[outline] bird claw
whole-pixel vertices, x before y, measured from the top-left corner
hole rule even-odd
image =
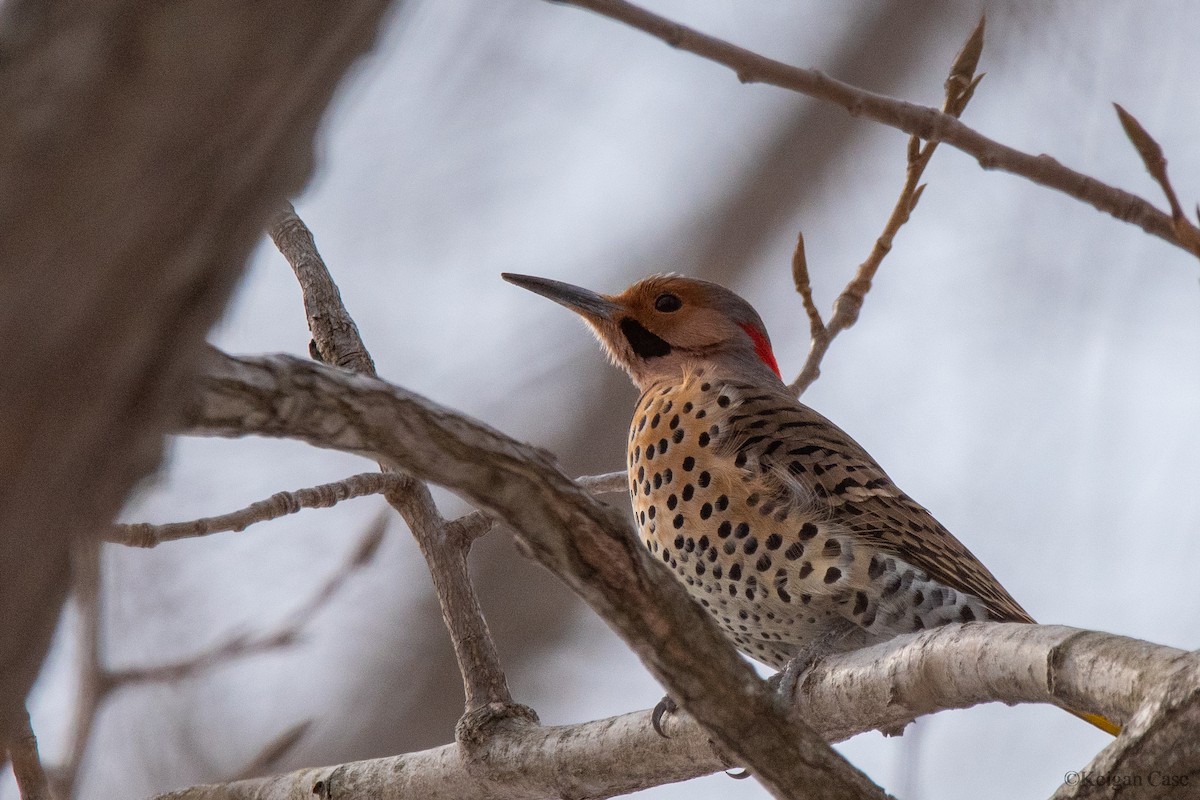
[[[811,654],[803,654],[789,661],[782,670],[769,678],[768,683],[784,701],[790,702],[795,698],[797,691],[807,673],[820,658]]]
[[[664,731],[662,725],[663,716],[676,712],[679,708],[676,702],[669,696],[664,696],[655,707],[652,713],[651,721],[653,729],[663,738],[671,738]]]

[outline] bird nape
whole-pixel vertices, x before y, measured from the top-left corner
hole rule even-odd
[[[577,312],[642,392],[631,423],[627,459],[630,496],[640,538],[653,557],[660,559],[743,653],[772,667],[851,650],[946,623],[975,621],[1034,622],[984,565],[924,508],[899,489],[872,457],[840,428],[799,401],[782,381],[764,324],[750,304],[719,284],[673,275],[651,276],[610,297],[550,279],[504,273],[503,278]],[[1101,716],[1072,712],[1115,736],[1119,728]]]

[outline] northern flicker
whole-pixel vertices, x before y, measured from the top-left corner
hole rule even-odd
[[[946,623],[982,620],[1031,623],[1032,619],[977,558],[923,507],[901,491],[868,453],[832,422],[798,401],[782,380],[763,321],[749,303],[719,284],[672,275],[648,277],[613,297],[539,277],[504,274],[504,279],[565,306],[583,317],[613,360],[628,373],[641,392],[630,427],[627,462],[630,496],[640,538],[711,615],[743,654],[778,669],[798,656],[809,659],[857,648]],[[1100,717],[1079,715],[1112,734],[1118,727]]]

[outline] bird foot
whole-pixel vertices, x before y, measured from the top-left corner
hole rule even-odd
[[[792,703],[803,680],[812,667],[817,663],[820,657],[810,653],[799,655],[788,662],[782,670],[768,679],[768,684],[776,693],[777,697],[787,703]]]
[[[677,703],[669,696],[664,696],[655,707],[652,713],[651,720],[653,729],[663,738],[671,738],[663,730],[662,723],[664,716],[678,711],[679,707]]]

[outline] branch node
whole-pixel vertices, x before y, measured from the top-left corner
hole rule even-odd
[[[516,703],[491,702],[477,708],[469,710],[460,718],[455,729],[455,739],[460,746],[469,751],[486,744],[497,731],[510,731],[526,727],[535,727],[541,724],[535,711],[530,707]]]

